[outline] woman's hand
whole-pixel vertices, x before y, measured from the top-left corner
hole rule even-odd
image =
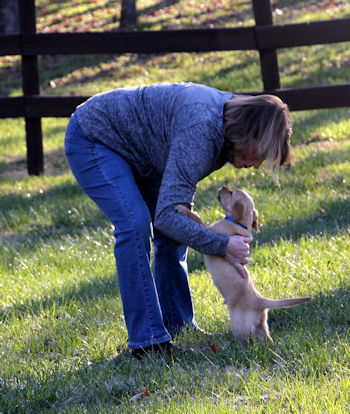
[[[249,263],[249,252],[250,248],[248,243],[252,241],[252,237],[236,236],[230,236],[228,245],[227,246],[224,257],[226,260],[238,270],[242,278],[247,278],[246,272],[243,265]]]

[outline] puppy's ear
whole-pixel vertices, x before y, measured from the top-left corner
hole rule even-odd
[[[232,216],[233,220],[237,221],[237,222],[241,221],[244,217],[244,209],[245,211],[244,203],[241,201],[239,200],[235,202],[232,209]]]
[[[226,187],[222,187],[218,194],[218,199],[221,205],[226,213],[228,215],[231,210],[232,202],[232,198],[233,192]]]
[[[253,211],[253,221],[252,226],[256,232],[259,232],[258,225],[258,212],[255,208]]]

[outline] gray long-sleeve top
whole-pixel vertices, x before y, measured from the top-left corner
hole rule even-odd
[[[155,171],[162,176],[154,222],[155,228],[181,243],[186,244],[202,253],[223,256],[228,242],[228,236],[214,233],[175,211],[173,207],[177,204],[192,204],[197,183],[212,172],[225,164],[227,160],[222,151],[224,143],[223,124],[224,103],[233,97],[232,93],[220,91],[203,85],[188,83],[160,83],[153,85],[119,89],[96,95],[78,107],[76,111],[80,125],[89,140],[101,142],[115,151],[127,160],[143,176],[147,176],[150,172]]]

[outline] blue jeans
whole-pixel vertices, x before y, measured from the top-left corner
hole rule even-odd
[[[86,138],[74,113],[66,129],[65,146],[65,153],[72,171],[78,183],[83,190],[99,207],[114,226],[114,234],[116,239],[114,251],[116,261],[119,285],[129,340],[128,344],[130,348],[140,348],[167,341],[185,325],[192,325],[196,330],[197,326],[194,317],[187,272],[187,246],[181,245],[156,230],[152,233],[152,221],[155,211],[161,179],[159,175],[152,173],[142,178],[121,156],[101,143],[91,141]],[[151,267],[151,244],[152,240],[154,245],[154,276]]]

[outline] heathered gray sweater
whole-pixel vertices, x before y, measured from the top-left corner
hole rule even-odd
[[[199,84],[183,83],[172,84],[161,83],[147,86],[114,90],[94,96],[78,107],[76,111],[80,125],[88,139],[103,143],[125,158],[143,177],[154,171],[162,176],[154,223],[156,228],[170,237],[205,254],[223,255],[228,244],[228,237],[214,233],[175,211],[174,206],[179,203],[192,204],[198,181],[224,165],[227,161],[222,153],[224,141],[223,128],[223,115],[224,103],[233,97],[231,93],[219,91]]]

